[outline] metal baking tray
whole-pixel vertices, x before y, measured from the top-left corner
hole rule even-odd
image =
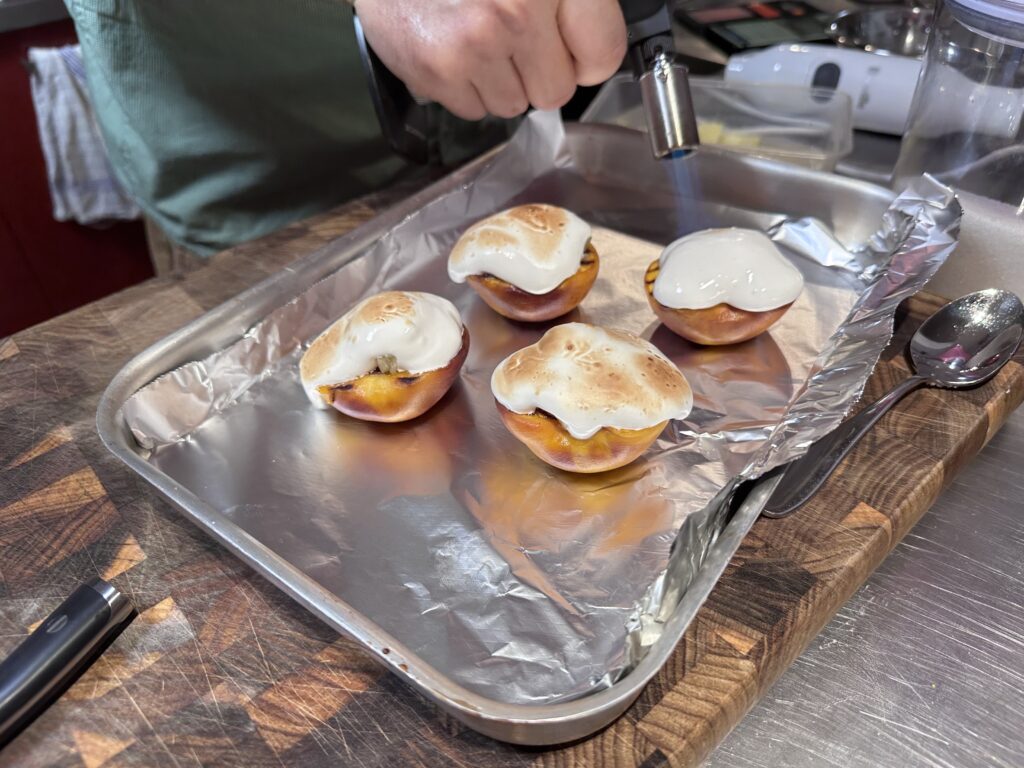
[[[388,233],[418,212],[460,190],[482,195],[494,202],[536,198],[585,210],[591,190],[629,188],[621,207],[600,223],[652,241],[665,241],[666,232],[676,231],[692,213],[664,203],[664,189],[677,187],[670,166],[656,164],[641,133],[610,126],[573,124],[565,126],[552,169],[524,189],[503,189],[502,180],[487,173],[509,147],[495,150],[196,320],[138,355],[115,377],[102,398],[97,417],[98,432],[110,450],[166,497],[179,511],[307,609],[356,642],[434,702],[476,730],[500,740],[535,745],[567,742],[588,735],[620,716],[664,663],[763,507],[774,481],[759,480],[740,502],[732,502],[732,482],[710,503],[703,518],[718,525],[698,559],[672,557],[662,591],[682,594],[659,618],[659,631],[634,666],[603,689],[574,699],[539,705],[504,702],[469,689],[424,659],[365,612],[360,612],[213,503],[155,466],[132,432],[125,417],[125,404],[140,390],[167,373],[251,337],[252,326],[339,269],[357,262]],[[893,196],[889,191],[867,184],[749,157],[701,151],[691,164],[692,177],[701,183],[701,226],[730,224],[766,227],[788,217],[812,217],[824,223],[844,243],[862,243],[873,237]],[[860,386],[878,353],[861,361]],[[878,352],[888,331],[876,322]],[[638,173],[650,180],[646,191],[636,189]],[[879,319],[896,308],[892,301],[877,312]],[[859,388],[854,386],[843,402],[855,401]],[[837,422],[843,413],[816,415]],[[685,525],[681,536],[695,535]]]

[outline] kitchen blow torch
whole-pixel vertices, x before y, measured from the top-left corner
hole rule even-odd
[[[628,48],[626,59],[641,90],[644,111],[653,154],[660,159],[686,155],[698,146],[699,140],[686,67],[675,52],[667,0],[619,0],[627,26]],[[397,77],[387,69],[373,51],[365,37],[358,16],[354,16],[356,35],[374,106],[384,136],[393,150],[405,158],[421,164],[444,164],[440,132],[453,132],[453,124],[466,123],[453,117],[438,119],[439,106],[414,97]],[[511,128],[515,122],[488,118],[487,124],[478,131],[462,131],[463,137],[477,133],[482,140],[492,145],[504,135],[494,123],[501,123]]]

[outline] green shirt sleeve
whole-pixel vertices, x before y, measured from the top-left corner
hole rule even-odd
[[[349,6],[338,0],[68,0],[80,39],[92,100],[116,173],[145,211],[176,241],[204,255],[265,234],[293,220],[319,212],[393,180],[407,170],[382,140],[359,59]]]

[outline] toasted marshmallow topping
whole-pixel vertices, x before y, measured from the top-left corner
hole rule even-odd
[[[767,311],[789,304],[798,297],[803,288],[803,276],[779,251],[771,240],[761,232],[749,229],[727,228],[700,231],[679,239],[666,247],[660,256],[660,271],[653,288],[654,299],[668,308],[698,310],[724,303],[738,309],[755,312]]]
[[[568,323],[551,328],[537,343],[517,351],[500,363],[492,374],[491,387],[496,400],[507,409],[522,415],[542,410],[559,420],[573,437],[584,439],[591,437],[604,427],[634,430],[649,428],[667,420],[685,418],[692,408],[692,394],[688,382],[676,366],[650,343],[628,332],[606,329],[581,323]]]
[[[493,275],[528,293],[539,295],[550,292],[579,270],[585,248],[591,236],[591,227],[572,212],[559,207],[542,204],[520,205],[476,223],[465,232],[453,248],[448,261],[448,274],[455,283],[463,283],[471,275]]]
[[[444,367],[459,353],[462,344],[463,326],[458,310],[448,300],[429,293],[389,291],[365,299],[329,327],[313,341],[300,361],[300,375],[304,389],[311,402],[320,407],[329,407],[316,388],[347,383],[377,369],[381,357],[388,357],[395,370],[417,375]]]

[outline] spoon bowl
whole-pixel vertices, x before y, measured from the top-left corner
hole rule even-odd
[[[967,295],[948,304],[925,321],[910,342],[910,355],[914,368],[931,386],[961,388],[980,384],[991,378],[1016,351],[1024,337],[1024,305],[1016,295],[1007,291],[990,289]]]

